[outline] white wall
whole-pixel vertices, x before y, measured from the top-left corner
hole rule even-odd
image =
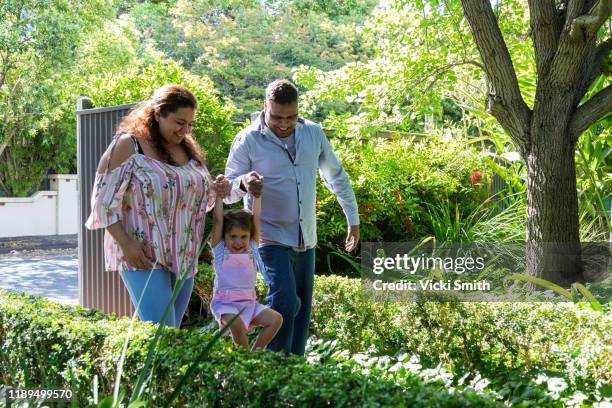
[[[77,175],[49,175],[52,191],[39,191],[27,198],[0,197],[0,237],[14,237],[43,235],[76,234],[78,226],[78,208]]]
[[[78,181],[76,175],[50,175],[50,189],[58,192],[56,214],[57,212],[57,220],[56,225],[57,229],[56,234],[62,235],[65,234],[76,234],[78,230]]]

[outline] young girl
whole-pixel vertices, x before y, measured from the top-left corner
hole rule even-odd
[[[215,275],[214,291],[211,306],[212,313],[222,328],[236,315],[240,314],[229,329],[236,344],[249,348],[247,333],[250,328],[261,326],[262,330],[253,345],[252,350],[265,348],[274,337],[282,324],[282,316],[277,312],[257,302],[255,293],[256,267],[261,271],[264,266],[258,251],[260,213],[261,209],[261,197],[254,197],[252,213],[246,209],[223,211],[223,197],[218,195],[214,210],[211,244],[213,250]],[[224,176],[218,176],[215,185],[223,184]],[[223,194],[220,188],[217,192]]]

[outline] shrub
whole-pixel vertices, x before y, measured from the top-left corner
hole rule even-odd
[[[235,347],[226,340],[216,344],[209,358],[198,365],[195,376],[184,387],[174,406],[364,406],[480,406],[497,404],[471,391],[446,390],[441,384],[426,384],[416,376],[407,379],[403,386],[354,371],[350,365],[332,363],[310,364],[300,357],[285,358],[279,354],[267,352],[249,353]],[[55,304],[40,298],[0,291],[0,385],[13,386],[72,388],[81,406],[87,402],[91,392],[93,376],[98,375],[102,396],[111,394],[116,365],[130,320],[107,316],[99,312]],[[150,405],[159,406],[168,398],[181,375],[209,338],[209,334],[169,328],[163,335],[156,357],[156,369],[152,375],[148,392]],[[142,365],[155,326],[147,323],[137,323],[131,339],[123,370],[123,382],[130,393],[129,379],[136,378]]]
[[[570,390],[579,390],[594,399],[598,389],[612,381],[612,319],[609,313],[605,314],[577,305],[562,303],[455,303],[429,302],[373,303],[364,298],[360,280],[331,276],[316,278],[311,327],[311,334],[320,339],[336,342],[336,346],[351,353],[359,353],[372,349],[376,355],[394,356],[404,353],[416,355],[425,368],[433,368],[439,365],[458,376],[481,373],[493,382],[493,387],[499,390],[509,386],[510,378],[514,378],[516,387],[520,387],[544,374],[559,376],[567,380]]]
[[[476,209],[480,202],[490,194],[486,188],[487,172],[480,183],[472,184],[470,178],[474,169],[483,169],[484,161],[480,154],[458,139],[444,139],[434,134],[428,139],[420,141],[410,139],[371,141],[364,146],[342,145],[336,140],[336,149],[350,178],[359,205],[361,241],[392,242],[417,241],[426,236],[435,235],[435,229],[430,210],[431,206],[450,205],[453,213],[457,210],[462,219]],[[346,219],[334,195],[319,182],[317,191],[319,199],[317,209],[319,246],[319,261],[317,271],[328,270],[325,261],[328,253],[338,252],[343,246],[346,233]],[[333,273],[346,272],[346,264],[335,264]]]
[[[99,78],[91,84],[87,92],[96,107],[112,106],[137,102],[144,100],[150,96],[154,90],[165,84],[173,83],[185,86],[195,94],[198,100],[198,110],[193,128],[193,132],[196,138],[206,151],[209,168],[213,174],[223,172],[231,141],[237,130],[231,121],[231,116],[235,112],[235,108],[231,101],[220,97],[212,82],[207,77],[191,74],[177,63],[171,60],[161,60],[156,63],[142,67],[134,67],[128,70],[120,76],[111,73]]]
[[[335,341],[338,347],[353,353],[363,352],[373,347],[378,355],[393,355],[404,352],[417,354],[428,368],[441,363],[454,372],[467,372],[477,370],[487,374],[498,374],[504,370],[540,368],[567,372],[572,380],[594,383],[598,381],[612,381],[611,337],[612,319],[609,313],[599,313],[584,306],[567,303],[469,302],[372,302],[363,295],[361,280],[337,276],[316,276],[310,334],[320,339]],[[212,293],[214,273],[209,265],[202,264],[196,278],[196,291],[200,293]],[[257,284],[258,301],[265,303],[266,285],[259,274]],[[207,305],[210,299],[202,301]]]

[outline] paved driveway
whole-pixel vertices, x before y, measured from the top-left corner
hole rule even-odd
[[[16,256],[0,258],[0,288],[5,289],[23,291],[29,294],[39,296],[45,296],[54,301],[74,305],[78,304],[78,257],[74,255],[68,255],[22,258]]]

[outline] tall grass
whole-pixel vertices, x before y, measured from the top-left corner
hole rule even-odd
[[[439,242],[508,242],[513,243],[525,241],[525,200],[516,194],[511,196],[512,201],[508,206],[504,207],[499,203],[498,196],[504,193],[499,193],[488,198],[468,214],[461,214],[460,203],[453,203],[448,200],[433,204],[428,204],[429,219],[432,227],[432,236]]]

